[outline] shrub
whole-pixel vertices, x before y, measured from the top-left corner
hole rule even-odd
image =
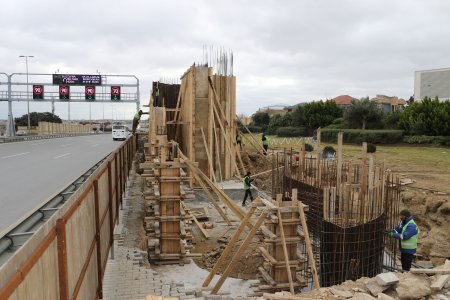
[[[314,151],[314,148],[311,144],[305,143],[305,150],[306,152],[310,152]]]
[[[373,143],[368,143],[367,146],[367,153],[375,153],[376,151],[376,145],[372,144]]]
[[[251,124],[252,125],[248,125],[247,128],[248,128],[250,132],[255,133],[259,133],[263,132],[264,128],[261,126],[259,126]]]
[[[432,144],[445,145],[449,146],[450,144],[450,136],[433,136],[417,135],[415,136],[404,136],[403,141],[403,142],[411,144]]]
[[[372,130],[350,129],[333,129],[325,128],[321,130],[321,140],[324,142],[336,142],[337,138],[337,134],[342,131],[344,135],[343,138],[344,142],[348,143],[361,144],[362,142],[366,142],[376,144],[389,144],[402,142],[403,138],[403,130]]]
[[[276,135],[280,137],[295,137],[304,136],[305,130],[305,128],[303,127],[295,127],[289,126],[287,127],[281,127],[276,130]]]
[[[324,148],[322,152],[322,157],[326,158],[331,157],[333,157],[334,156],[336,152],[334,148],[331,146],[328,146],[324,147]]]

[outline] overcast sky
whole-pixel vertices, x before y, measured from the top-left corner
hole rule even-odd
[[[108,1],[98,0],[54,1],[50,0],[32,1],[2,1],[0,8],[0,72],[10,73],[25,72],[25,60],[18,55],[35,55],[29,61],[29,73],[54,73],[58,68],[60,73],[96,74],[97,70],[102,74],[134,74],[140,79],[141,104],[148,104],[150,83],[161,78],[179,78],[192,63],[203,61],[203,45],[232,49],[234,53],[234,73],[237,77],[237,112],[251,114],[260,107],[276,104],[290,104],[334,97],[345,93],[358,98],[380,94],[408,98],[413,94],[414,70],[450,67],[450,1],[383,1],[379,0],[369,1],[316,0],[304,1],[169,1]],[[135,105],[108,105],[92,104],[91,118],[112,117],[131,119]],[[89,118],[89,104],[71,104],[71,118]],[[26,113],[26,104],[14,102],[13,113],[15,117]],[[56,114],[67,119],[68,108],[66,103],[56,105]],[[32,104],[31,111],[51,111],[50,104]],[[4,101],[0,105],[0,119],[7,118],[7,105]],[[0,74],[0,83],[7,79]]]

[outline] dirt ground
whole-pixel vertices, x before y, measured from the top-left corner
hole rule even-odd
[[[214,227],[211,229],[206,229],[210,236],[209,240],[202,234],[200,230],[195,224],[191,224],[193,236],[195,237],[193,252],[203,254],[201,258],[195,258],[194,261],[198,266],[204,269],[210,270],[221,255],[231,237],[239,224],[237,219],[231,213],[229,216],[232,222],[232,226],[228,226],[213,206],[202,199],[197,198],[186,203],[189,208],[206,208],[209,216],[208,220],[200,221],[201,224],[207,221],[212,222]],[[256,247],[262,246],[261,237],[256,236],[247,248],[231,273],[231,277],[241,279],[256,279],[257,272],[257,268],[262,265],[263,259]],[[246,234],[243,233],[233,249],[231,256],[227,257],[224,266],[220,270],[221,274],[241,245]],[[242,199],[235,199],[237,203],[241,203]]]

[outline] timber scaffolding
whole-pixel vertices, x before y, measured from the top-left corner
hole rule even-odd
[[[141,164],[146,185],[144,193],[148,208],[145,220],[147,232],[150,237],[148,250],[151,261],[157,263],[183,263],[188,255],[186,244],[193,237],[189,234],[183,235],[183,229],[189,232],[183,224],[189,211],[186,201],[188,197],[179,196],[178,191],[187,190],[187,186],[180,183],[185,180],[191,187],[198,186],[202,188],[220,215],[229,226],[233,224],[224,209],[226,207],[237,217],[239,225],[202,287],[207,288],[213,276],[225,267],[221,277],[212,290],[213,295],[217,293],[228,276],[258,232],[263,245],[259,249],[265,261],[259,269],[260,283],[254,286],[255,295],[260,295],[264,292],[273,292],[289,290],[293,293],[298,292],[308,284],[309,278],[304,278],[301,274],[312,275],[304,271],[306,255],[310,255],[310,269],[315,270],[311,244],[306,226],[305,207],[295,196],[294,190],[289,201],[281,201],[282,195],[277,195],[277,200],[256,198],[250,209],[246,212],[219,187],[218,182],[232,178],[237,174],[241,176],[245,171],[235,140],[236,125],[235,102],[235,76],[213,75],[211,67],[193,65],[181,78],[181,85],[155,82],[150,103],[150,128],[147,145],[145,144],[146,162]],[[164,190],[171,190],[170,203],[175,206],[169,210],[172,216],[163,217]],[[162,175],[168,172],[170,168],[171,188],[164,188],[163,184],[168,181]],[[242,234],[244,239],[236,253],[232,252]],[[208,233],[195,221],[204,236],[208,239]],[[311,250],[304,254],[298,251],[299,247]],[[157,87],[158,91],[158,107],[154,106]],[[169,220],[170,231],[162,229]],[[164,243],[171,243],[170,247],[163,247]],[[314,282],[318,288],[317,273]],[[223,263],[231,256],[231,260],[227,264]],[[303,229],[297,230],[301,223]],[[188,216],[196,221],[193,215]]]
[[[301,143],[299,151],[284,151],[273,156],[272,195],[281,194],[289,196],[290,191],[294,188],[299,190],[299,199],[309,206],[307,223],[312,241],[315,260],[317,264],[321,286],[330,286],[362,277],[372,277],[382,272],[384,268],[392,268],[396,266],[397,245],[394,239],[385,239],[384,231],[394,227],[398,218],[400,198],[400,183],[398,178],[385,169],[384,163],[375,164],[373,156],[367,154],[367,144],[363,142],[362,159],[358,161],[343,161],[342,143],[343,133],[338,134],[338,149],[335,158],[323,158],[320,149],[320,128],[317,134],[317,146],[313,153],[305,153],[305,142]]]
[[[192,65],[181,77],[181,84],[167,84],[154,81],[151,102],[155,103],[156,90],[159,89],[158,105],[166,108],[164,116],[157,114],[156,118],[165,118],[165,124],[169,141],[176,141],[180,146],[180,150],[192,161],[196,162],[202,172],[215,182],[231,179],[236,175],[240,176],[246,171],[235,142],[236,126],[236,77],[232,75],[213,74],[213,68],[206,65]],[[189,183],[191,187],[198,186],[193,178]]]

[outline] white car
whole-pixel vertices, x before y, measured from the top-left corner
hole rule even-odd
[[[125,125],[113,125],[112,130],[112,137],[114,141],[119,140],[125,140],[128,136],[128,131]]]
[[[16,133],[17,136],[23,136],[27,135],[27,132],[24,130],[18,130]]]

